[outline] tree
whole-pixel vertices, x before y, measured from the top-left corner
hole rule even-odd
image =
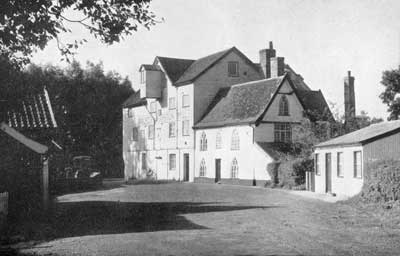
[[[398,69],[384,71],[382,75],[382,79],[381,83],[386,89],[381,93],[379,97],[381,98],[383,103],[387,105],[389,114],[388,120],[398,120],[400,115],[400,98],[397,96],[400,92],[400,65]]]
[[[87,40],[83,39],[77,41],[64,43],[60,42],[59,33],[72,32],[68,25],[72,23],[79,24],[88,30],[92,35],[103,43],[108,44],[112,44],[121,40],[127,35],[131,35],[141,25],[148,29],[157,22],[153,13],[149,11],[149,4],[151,0],[28,0],[12,0],[8,1],[1,1],[0,8],[0,54],[19,66],[28,62],[33,52],[39,49],[43,49],[51,39],[56,39],[61,53],[68,61],[80,44],[84,43]],[[79,15],[79,18],[71,18],[70,15],[74,16]]]

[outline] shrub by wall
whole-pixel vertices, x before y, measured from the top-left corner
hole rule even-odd
[[[271,177],[273,177],[272,180],[275,180],[275,184],[271,184],[273,185],[286,188],[293,189],[291,188],[301,187],[301,185],[305,184],[305,177],[306,171],[313,170],[313,160],[306,158],[298,158],[288,157],[285,159],[283,159],[278,163],[268,166],[268,170]]]
[[[362,191],[360,195],[363,200],[376,203],[400,202],[400,160],[383,160],[381,161],[377,161],[368,165],[366,169],[365,178],[365,183],[363,187]]]

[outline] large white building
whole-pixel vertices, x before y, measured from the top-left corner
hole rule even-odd
[[[260,51],[260,63],[254,63],[234,47],[197,60],[156,57],[152,64],[140,66],[141,81],[140,90],[127,99],[123,106],[123,149],[125,168],[125,179],[152,177],[158,179],[236,183],[250,184],[263,182],[270,179],[265,166],[274,161],[274,143],[291,142],[296,136],[292,132],[293,126],[300,124],[305,112],[331,113],[320,91],[312,91],[294,71],[284,63],[283,57],[277,57],[271,43],[270,47]]]

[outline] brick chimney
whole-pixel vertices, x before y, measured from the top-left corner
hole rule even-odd
[[[344,79],[344,94],[345,114],[345,122],[349,121],[355,117],[355,99],[354,84],[354,80],[355,80],[353,76],[351,76],[351,70],[350,72],[349,70],[347,75]]]
[[[261,67],[265,78],[270,78],[271,76],[271,58],[276,57],[276,52],[274,48],[273,50],[273,44],[271,40],[269,43],[269,48],[267,49],[263,49],[259,51],[259,58]]]
[[[280,76],[284,75],[284,68],[285,66],[284,61],[284,57],[274,57],[270,59],[271,73],[271,78],[279,77]]]

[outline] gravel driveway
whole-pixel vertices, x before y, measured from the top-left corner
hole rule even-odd
[[[58,198],[57,210],[46,242],[42,242],[21,252],[26,253],[69,255],[400,255],[400,229],[383,225],[368,212],[363,212],[344,203],[330,203],[315,199],[300,196],[282,190],[223,185],[182,183],[150,185],[128,185],[108,190],[66,195]]]

